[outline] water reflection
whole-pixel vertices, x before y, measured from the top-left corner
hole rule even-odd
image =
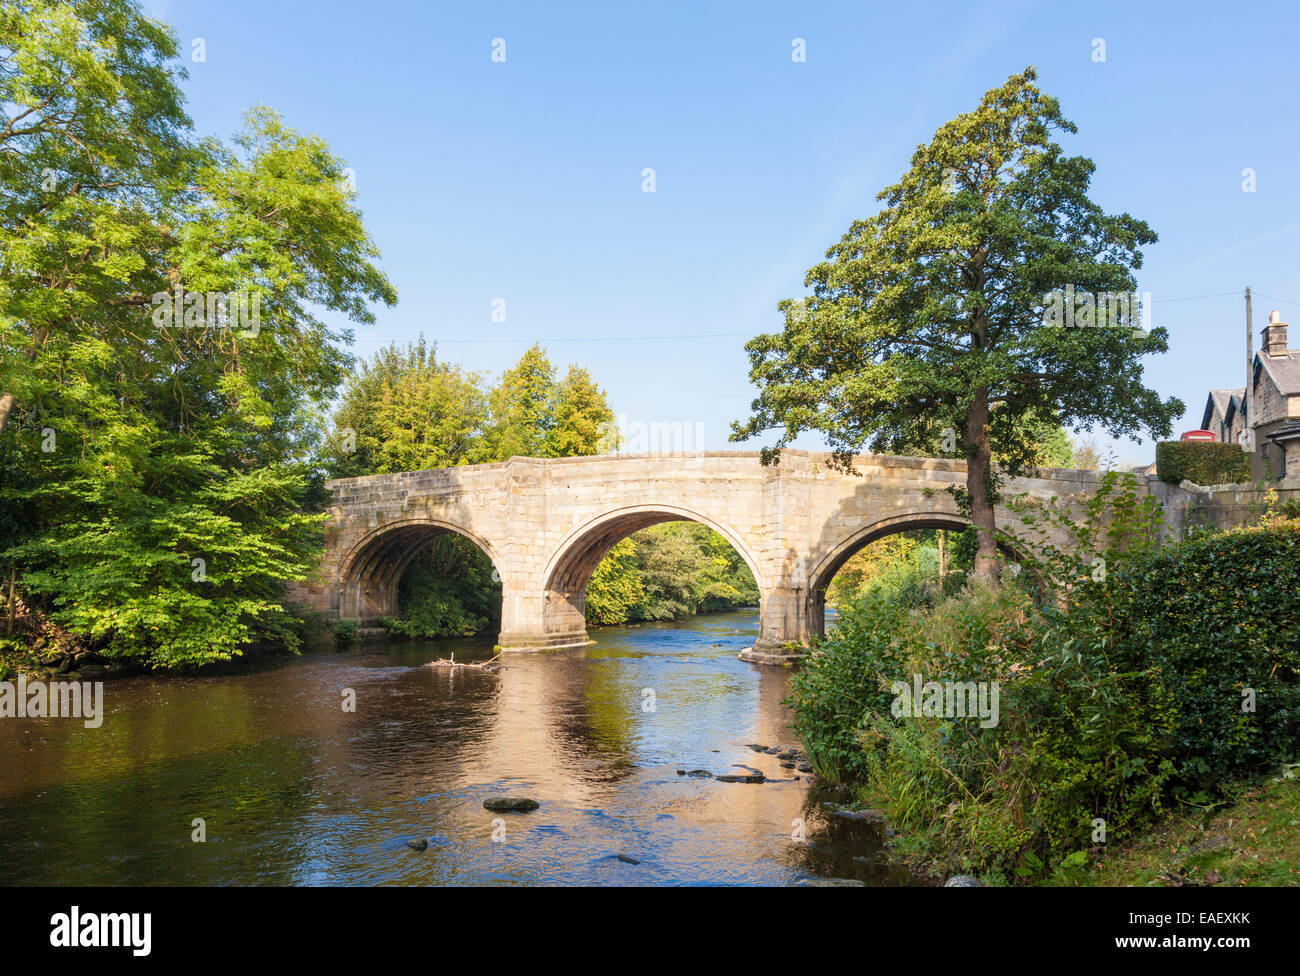
[[[598,644],[582,652],[509,656],[498,673],[426,668],[425,662],[454,650],[459,661],[491,656],[488,642],[438,642],[278,659],[223,675],[180,679],[140,678],[107,683],[103,728],[52,720],[0,720],[0,882],[10,884],[789,884],[811,872],[855,877],[874,883],[902,883],[907,879],[872,855],[871,839],[829,843],[817,794],[773,757],[749,750],[747,743],[790,744],[787,672],[744,664],[734,656],[758,633],[756,615],[740,612],[669,624],[597,631]],[[777,783],[731,784],[677,775],[677,769],[735,772],[737,763],[758,768]],[[530,814],[492,814],[481,803],[502,793],[534,796],[542,806]],[[413,837],[429,838],[429,849],[419,854],[405,845]],[[791,840],[801,819],[814,845]],[[193,842],[195,818],[205,821],[206,843]],[[355,693],[355,714],[341,708],[347,689]]]

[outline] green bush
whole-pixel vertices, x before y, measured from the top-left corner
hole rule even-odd
[[[499,629],[501,586],[490,560],[471,540],[454,533],[447,533],[437,538],[418,554],[405,571],[398,585],[399,618],[382,620],[381,624],[396,635],[413,638],[436,638],[491,633]]]
[[[1161,551],[1116,574],[1110,592],[1118,625],[1115,639],[1117,667],[1150,668],[1175,726],[1168,747],[1181,788],[1207,795],[1224,779],[1245,774],[1274,762],[1294,758],[1300,734],[1300,521],[1281,521],[1268,525],[1213,534]],[[1253,692],[1254,712],[1243,710]]]
[[[1208,442],[1178,441],[1157,443],[1156,455],[1158,476],[1165,482],[1177,484],[1184,480],[1206,486],[1250,482],[1249,455],[1236,444]]]
[[[345,647],[353,643],[356,639],[360,628],[357,618],[342,618],[335,621],[332,628],[336,646]]]

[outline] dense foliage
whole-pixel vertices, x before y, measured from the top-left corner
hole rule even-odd
[[[1158,443],[1156,449],[1157,472],[1160,479],[1168,483],[1177,484],[1185,480],[1204,486],[1247,483],[1251,480],[1249,455],[1238,444],[1209,442],[1174,441]]]
[[[1208,796],[1221,781],[1292,756],[1300,740],[1300,521],[1286,520],[1262,526],[1206,535],[1156,554],[1119,573],[1110,588],[1116,623],[1116,667],[1151,670],[1170,725],[1169,751],[1178,785],[1189,791]]]
[[[483,375],[464,370],[459,365],[438,360],[435,350],[422,339],[404,348],[392,344],[361,364],[348,378],[326,445],[329,470],[337,478],[509,460],[512,456],[557,457],[597,454],[614,416],[605,395],[585,368],[573,365],[560,381],[544,350],[535,344],[491,386]]]
[[[405,637],[432,638],[494,632],[499,629],[501,609],[501,587],[490,561],[472,541],[452,532],[438,537],[415,556],[399,583],[400,618],[385,622],[392,632]]]
[[[1137,490],[1136,479],[1111,476],[1081,519],[1061,511],[1041,513],[1042,522],[1070,528],[1072,546],[1052,550],[998,587],[976,586],[954,596],[926,586],[868,593],[841,611],[840,620],[793,680],[796,726],[820,772],[886,807],[905,838],[903,848],[953,867],[998,872],[1012,878],[1034,878],[1055,867],[1077,865],[1144,826],[1172,806],[1209,803],[1237,777],[1295,757],[1300,704],[1300,523],[1281,521],[1157,548],[1159,510]],[[927,681],[998,682],[1001,706],[996,724],[943,715],[895,716],[895,681],[910,682],[917,673]]]
[[[722,537],[705,526],[689,522],[675,522],[645,529],[631,537],[636,546],[636,574],[642,590],[642,598],[628,609],[626,620],[637,621],[680,619],[699,612],[714,612],[742,606],[757,606],[759,596],[756,583],[746,563]],[[592,596],[589,583],[588,600]]]
[[[317,504],[320,486],[309,459],[320,435],[318,420],[351,361],[338,345],[351,337],[320,317],[330,311],[362,324],[374,320],[368,304],[395,302],[338,161],[319,137],[297,134],[266,107],[250,111],[232,145],[197,137],[183,111],[176,37],[128,0],[33,1],[0,6],[0,548],[0,563],[17,578],[20,641],[56,626],[81,650],[169,665],[227,658],[258,638],[297,639],[280,602],[281,584],[308,576],[319,555]]]

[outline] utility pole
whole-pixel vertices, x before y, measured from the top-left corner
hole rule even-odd
[[[1244,398],[1245,415],[1243,426],[1243,449],[1252,454],[1254,448],[1252,427],[1253,419],[1252,374],[1253,356],[1252,291],[1248,285],[1245,290],[1246,322],[1246,349],[1247,353]]]

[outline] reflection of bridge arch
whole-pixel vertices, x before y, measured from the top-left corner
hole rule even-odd
[[[585,620],[586,590],[591,574],[599,563],[619,541],[649,526],[674,521],[689,521],[706,526],[723,537],[747,564],[761,592],[764,586],[760,565],[734,530],[717,520],[696,510],[670,505],[648,504],[625,507],[606,512],[572,529],[556,547],[543,572],[545,583],[545,631],[557,644],[586,643]]]
[[[398,586],[407,568],[419,552],[439,536],[450,533],[459,535],[471,541],[497,566],[497,559],[490,544],[464,527],[445,520],[428,517],[418,517],[387,521],[365,534],[342,555],[339,572],[340,597],[339,616],[369,621],[381,616],[395,617],[398,612]]]

